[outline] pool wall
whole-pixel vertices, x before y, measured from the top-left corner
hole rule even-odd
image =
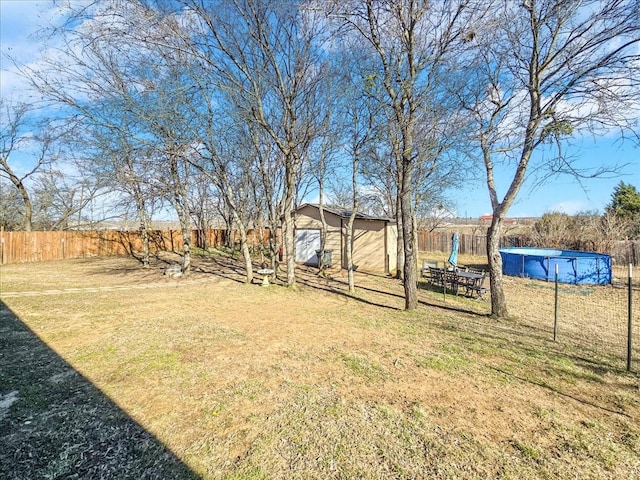
[[[605,254],[567,250],[562,250],[538,248],[528,248],[510,248],[500,249],[503,265],[502,270],[505,275],[525,277],[549,281],[554,281],[556,264],[558,268],[558,281],[563,283],[578,284],[610,284],[612,280],[611,265],[611,257]]]

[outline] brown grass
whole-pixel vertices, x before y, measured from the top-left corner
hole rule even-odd
[[[200,258],[190,279],[174,280],[161,276],[160,264],[143,271],[131,259],[89,259],[2,267],[0,286],[6,309],[2,315],[3,353],[0,359],[5,375],[0,376],[0,396],[16,390],[19,396],[0,425],[0,472],[8,478],[43,477],[43,471],[70,477],[79,470],[87,478],[201,477],[210,478],[640,478],[640,378],[623,370],[624,360],[593,345],[552,341],[547,284],[517,279],[504,281],[513,318],[505,322],[488,318],[489,303],[420,289],[421,306],[417,312],[404,312],[401,282],[376,275],[357,274],[358,293],[348,296],[343,276],[325,279],[303,270],[298,290],[244,284],[236,264],[228,258]],[[67,362],[53,370],[43,367],[37,390],[29,387],[30,352],[8,341],[33,336],[19,325],[24,324],[38,337],[32,339],[56,353],[43,357],[49,366],[57,358]],[[97,440],[86,433],[76,445],[79,404],[92,406],[92,422],[106,434]],[[126,435],[144,439],[145,455],[127,448]],[[91,386],[75,385],[79,372]],[[60,430],[60,420],[77,427]],[[482,259],[463,259],[464,263],[482,263]],[[123,417],[115,427],[108,418]],[[47,439],[29,448],[35,438]],[[10,321],[11,311],[21,322]]]

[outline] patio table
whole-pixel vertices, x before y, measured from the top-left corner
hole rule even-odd
[[[466,272],[460,271],[456,273],[457,282],[459,287],[465,287],[465,295],[469,296],[473,296],[474,292],[478,293],[478,297],[482,297],[482,292],[481,284],[486,274],[482,274],[473,272]]]

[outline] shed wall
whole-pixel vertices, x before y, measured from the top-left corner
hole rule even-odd
[[[356,270],[360,271],[377,272],[386,272],[385,222],[381,221],[367,220],[355,220],[354,225],[354,237],[353,260]],[[342,268],[346,268],[345,264]]]
[[[396,269],[397,255],[397,230],[395,226],[384,220],[374,220],[356,219],[354,225],[354,239],[353,260],[356,270],[375,273],[387,273]],[[324,214],[328,229],[325,248],[332,251],[332,263],[334,267],[347,268],[346,261],[346,248],[345,239],[348,220],[326,210]],[[308,205],[304,205],[297,210],[295,217],[295,226],[296,230],[309,229],[322,230],[322,224],[318,207]]]

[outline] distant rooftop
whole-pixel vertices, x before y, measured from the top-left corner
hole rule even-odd
[[[484,221],[492,221],[494,215],[490,214],[486,214],[479,217],[479,220]],[[502,221],[506,224],[518,223],[518,219],[505,217]]]

